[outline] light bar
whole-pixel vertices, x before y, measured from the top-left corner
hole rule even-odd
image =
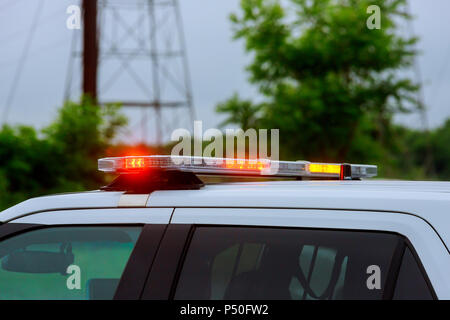
[[[192,173],[210,175],[238,175],[261,176],[284,177],[303,177],[329,179],[338,179],[343,180],[365,178],[373,177],[377,175],[377,166],[372,165],[316,163],[305,161],[274,161],[266,159],[237,159],[205,157],[171,156],[165,155],[154,155],[150,156],[135,156],[103,158],[98,160],[98,169],[103,172],[120,173],[135,173],[152,170],[173,170]]]

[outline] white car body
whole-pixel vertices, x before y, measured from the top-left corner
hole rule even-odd
[[[450,222],[450,182],[416,182],[375,180],[373,181],[280,181],[235,183],[208,185],[198,190],[183,190],[155,191],[149,194],[127,194],[123,192],[94,191],[90,192],[62,194],[31,199],[10,208],[0,213],[0,222],[5,223],[70,224],[89,224],[152,223],[263,226],[385,231],[401,234],[409,240],[415,249],[420,260],[439,299],[450,299]]]

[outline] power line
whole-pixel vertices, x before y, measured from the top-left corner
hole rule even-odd
[[[436,85],[434,86],[433,95],[431,95],[433,102],[436,102],[438,97],[438,93],[440,92],[441,85],[444,79],[445,73],[450,63],[449,64],[450,56],[450,42],[448,48],[448,49],[445,55],[444,56],[444,61],[442,66],[439,70],[436,79],[437,77]]]
[[[61,12],[62,10],[65,15],[65,7],[62,7],[52,12],[45,16],[41,19],[41,23],[35,27],[39,28],[43,26],[52,21],[55,16],[61,16]],[[4,43],[3,44],[7,41],[11,40],[10,43],[11,43],[20,38],[18,37],[17,36],[30,29],[26,28],[21,28],[17,30],[1,38],[0,37],[0,42]]]
[[[151,130],[157,144],[162,145],[165,135],[163,131],[177,128],[181,126],[191,125],[195,117],[193,107],[189,71],[187,64],[186,53],[178,1],[174,0],[97,0],[99,4],[100,32],[98,42],[99,56],[98,83],[99,87],[98,94],[99,104],[105,104],[109,102],[119,102],[123,107],[146,108],[141,115],[142,137],[142,142],[146,142]],[[75,48],[70,57],[65,98],[69,99],[75,61],[84,56]],[[121,90],[107,90],[125,83],[141,90],[131,101]],[[111,65],[118,70],[105,68],[105,60]],[[154,126],[149,125],[149,113],[155,122]],[[93,28],[89,29],[85,25],[85,30],[93,34],[97,31]],[[175,116],[177,112],[184,115],[179,117]],[[96,78],[90,75],[91,80]],[[172,124],[169,119],[173,120]]]
[[[20,59],[11,87],[11,89],[7,98],[6,103],[4,110],[2,120],[3,118],[3,124],[6,123],[8,116],[14,97],[21,74],[33,39],[35,32],[44,4],[44,0],[40,0],[38,3],[29,34],[25,43],[25,46]]]
[[[414,75],[419,86],[417,99],[420,106],[420,110],[419,110],[423,128],[428,131],[428,121],[426,112],[425,107],[425,99],[423,89],[423,83],[421,70],[420,65],[416,56],[414,56],[413,61],[413,69]],[[409,33],[410,37],[415,37],[414,25],[411,19],[407,19],[407,26]],[[408,15],[411,15],[411,9],[408,0],[406,3],[406,10]]]
[[[428,117],[425,102],[423,87],[422,75],[420,65],[415,54],[413,64],[414,62],[414,72],[416,80],[419,85],[418,94],[417,98],[419,103],[420,108],[419,111],[423,129],[425,133],[426,139],[425,161],[424,165],[430,175],[434,175],[435,171],[433,161],[433,151],[431,145],[429,129]],[[415,35],[413,23],[412,23],[411,19],[407,19],[407,25],[411,38]],[[406,0],[406,10],[408,15],[411,15],[410,3]]]
[[[1,7],[0,5],[0,11],[3,11],[8,8],[15,5],[21,1],[19,0],[10,0],[10,1],[5,4],[4,3]]]
[[[67,44],[68,40],[66,35],[63,35],[65,36],[59,38],[44,45],[36,49],[29,52],[29,55],[32,55],[31,59],[42,54],[43,53],[47,52],[51,49],[57,48],[58,47],[64,44]],[[1,60],[0,62],[0,66],[4,67],[5,66],[11,65],[13,66],[21,59],[17,58],[15,59],[5,60]]]

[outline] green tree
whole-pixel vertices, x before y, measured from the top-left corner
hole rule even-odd
[[[431,141],[432,141],[431,145],[433,149],[434,168],[438,176],[442,179],[446,180],[450,180],[450,119],[446,119],[448,120],[443,125],[432,132]],[[420,155],[423,157],[424,152]]]
[[[44,136],[51,145],[52,149],[60,163],[63,164],[63,170],[58,170],[57,174],[60,186],[66,186],[65,189],[80,190],[88,188],[97,188],[103,181],[103,175],[97,171],[97,159],[105,155],[106,149],[111,146],[113,140],[119,128],[126,124],[126,120],[122,115],[118,114],[118,106],[114,105],[110,105],[103,107],[96,106],[90,99],[84,98],[81,104],[72,102],[66,102],[64,106],[59,111],[58,117],[54,123],[44,130]]]
[[[243,130],[247,130],[249,128],[254,128],[258,126],[258,120],[260,116],[261,105],[254,104],[249,100],[243,100],[239,98],[238,94],[234,94],[231,98],[224,102],[217,105],[216,110],[217,112],[227,114],[227,118],[221,123],[221,127],[230,124],[238,124]]]
[[[95,105],[88,99],[83,99],[82,103],[66,102],[59,111],[57,119],[48,127],[41,132],[29,127],[22,126],[16,127],[4,126],[0,131],[0,210],[30,197],[57,192],[75,191],[98,188],[104,183],[104,177],[97,171],[97,159],[105,155],[113,140],[119,128],[126,124],[126,120],[118,111],[118,106],[110,106],[100,107]]]
[[[37,133],[33,128],[22,126],[13,128],[5,125],[0,132],[0,208],[4,208],[12,204],[23,200],[28,197],[38,194],[40,190],[48,190],[52,184],[56,183],[51,172],[53,159],[49,144],[45,141],[38,138]]]
[[[392,116],[397,112],[406,112],[420,108],[413,96],[418,87],[408,79],[400,77],[399,69],[410,67],[415,53],[412,46],[417,39],[401,37],[396,31],[396,22],[411,18],[401,11],[406,0],[290,0],[288,5],[281,1],[265,0],[241,0],[241,13],[231,15],[235,38],[244,40],[246,51],[252,54],[254,60],[247,68],[250,75],[250,81],[258,87],[265,100],[263,104],[252,104],[247,101],[239,101],[236,96],[218,106],[217,111],[229,114],[228,121],[241,125],[248,123],[247,112],[236,112],[240,105],[244,110],[260,110],[259,117],[251,122],[260,126],[280,129],[280,139],[282,155],[289,158],[303,157],[310,160],[333,161],[347,161],[365,158],[363,150],[368,143],[376,149],[369,151],[374,157],[380,158],[384,156],[379,144],[389,144],[389,132],[392,122]],[[374,4],[381,8],[381,29],[369,30],[365,24],[369,17],[367,7]]]

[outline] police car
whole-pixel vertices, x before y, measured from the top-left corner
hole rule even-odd
[[[116,179],[98,191],[64,194],[34,198],[0,212],[0,299],[165,299],[233,300],[256,299],[308,300],[327,299],[450,299],[450,184],[443,182],[419,182],[367,180],[377,174],[377,166],[322,163],[159,156],[132,156],[99,159],[99,170],[119,174]],[[204,184],[205,175],[220,177],[238,176],[250,179],[244,182]]]

